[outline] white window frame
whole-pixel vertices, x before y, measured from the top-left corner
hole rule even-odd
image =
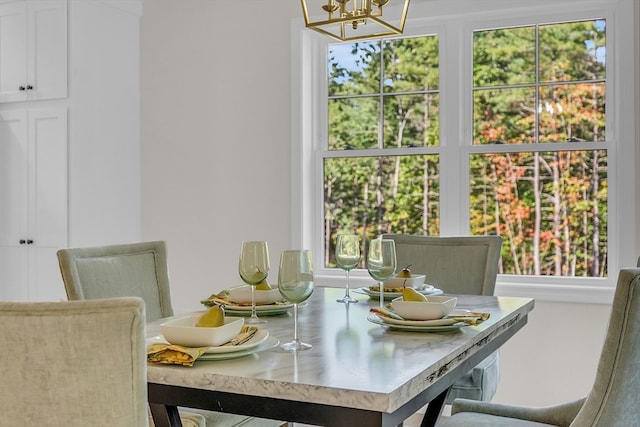
[[[540,0],[534,3],[509,0],[495,0],[478,3],[472,0],[418,2],[414,1],[410,7],[404,35],[438,34],[440,42],[440,80],[441,172],[454,174],[464,183],[468,183],[468,153],[486,151],[493,147],[471,146],[464,141],[470,141],[472,68],[470,52],[474,30],[506,26],[605,18],[607,22],[607,111],[606,143],[601,144],[608,150],[608,239],[608,278],[499,275],[496,287],[496,295],[523,296],[544,300],[562,302],[611,303],[619,268],[634,265],[640,252],[640,213],[638,193],[640,189],[640,173],[636,172],[639,155],[638,59],[638,19],[633,0]],[[326,96],[327,92],[327,46],[333,40],[305,28],[301,19],[293,19],[291,31],[292,122],[291,137],[292,245],[313,250],[316,280],[318,286],[344,286],[344,271],[325,267],[323,261],[323,188],[322,157],[315,154],[327,138]],[[468,234],[468,198],[455,199],[442,197],[440,202],[442,211],[440,236]],[[365,270],[352,270],[351,287],[367,286],[372,281]]]

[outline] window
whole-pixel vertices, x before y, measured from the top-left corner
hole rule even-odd
[[[500,234],[504,240],[500,274],[607,277],[607,204],[608,198],[606,122],[606,20],[592,20],[474,31],[473,37],[473,144],[494,144],[494,153],[470,154],[470,229],[473,234]],[[500,150],[507,145],[517,149],[509,151]]]
[[[624,73],[624,56],[618,55],[633,27],[633,18],[625,20],[615,7],[632,8],[632,1],[577,12],[570,1],[561,1],[541,15],[523,8],[477,11],[472,15],[459,15],[457,11],[444,11],[436,17],[432,8],[423,15],[433,18],[410,21],[403,37],[344,44],[309,37],[299,49],[315,52],[304,79],[313,89],[300,101],[310,123],[302,122],[300,160],[315,167],[299,171],[301,189],[314,197],[300,197],[302,220],[294,234],[302,235],[302,244],[313,249],[319,273],[329,279],[333,274],[332,247],[337,231],[349,229],[369,238],[388,232],[437,235],[476,234],[501,234],[504,240],[500,282],[526,288],[525,283],[573,295],[579,287],[610,290],[614,282],[608,273],[630,263],[637,254],[624,254],[625,248],[635,248],[635,222],[632,236],[622,232],[618,220],[626,217],[633,222],[636,213],[625,215],[620,195],[622,191],[635,191],[633,170],[626,175],[611,172],[626,163],[633,169],[633,126],[620,121],[625,114],[632,123],[633,112],[623,110],[623,94],[614,88],[633,82],[632,66]]]

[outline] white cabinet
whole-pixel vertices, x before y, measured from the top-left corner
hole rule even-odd
[[[53,300],[66,299],[56,254],[60,248],[93,246],[141,241],[140,102],[139,29],[143,0],[0,0],[0,300]],[[7,82],[30,71],[14,71],[34,61],[28,53],[25,60],[19,60],[29,51],[33,52],[36,78],[33,91],[13,90]],[[58,87],[53,76],[64,82],[64,91],[43,91],[48,87]],[[41,69],[50,71],[41,76]]]
[[[31,109],[27,110],[0,111],[0,158],[2,162],[0,169],[0,300],[57,300],[66,298],[57,263],[56,250],[67,245],[67,114],[65,109]]]
[[[21,0],[23,1],[0,2],[0,102],[8,102],[63,98],[67,96],[67,5],[66,0]]]

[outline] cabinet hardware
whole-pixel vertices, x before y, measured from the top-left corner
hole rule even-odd
[[[19,244],[25,244],[26,242],[26,240],[22,239],[20,239],[19,242]]]
[[[24,86],[19,86],[19,90],[21,91],[25,91],[26,89],[26,87]]]
[[[26,88],[28,90],[32,90],[33,88],[33,86],[31,85],[27,85]]]
[[[35,242],[33,240],[29,239],[27,240],[27,244],[32,244]]]

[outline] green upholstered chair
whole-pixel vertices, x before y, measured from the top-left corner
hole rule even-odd
[[[588,395],[584,398],[554,406],[542,408],[529,408],[460,399],[455,401],[452,406],[452,416],[442,420],[438,427],[499,427],[503,426],[524,427],[534,426],[609,427],[619,427],[640,426],[640,406],[637,401],[640,390],[640,268],[628,268],[620,271],[614,296],[609,323],[593,386]],[[558,387],[553,383],[550,387]]]
[[[449,294],[493,295],[495,286],[502,243],[501,236],[474,236],[442,237],[396,234],[386,234],[383,238],[390,238],[395,241],[398,267],[399,269],[410,264],[412,273],[425,275],[425,283],[431,284]],[[499,378],[499,352],[495,352],[453,384],[448,393],[445,403],[449,404],[456,398],[460,397],[488,402],[495,395]]]
[[[113,427],[146,426],[148,421],[147,406],[146,363],[144,304],[140,298],[117,298],[104,300],[49,302],[0,302],[0,373],[0,403],[1,425],[26,425],[78,427],[96,426],[96,416],[102,421],[98,424]]]
[[[62,249],[57,252],[61,272],[68,300],[77,300],[129,296],[138,296],[146,302],[146,321],[152,321],[174,315],[171,302],[166,243],[162,241],[145,242],[95,247]],[[241,426],[279,426],[280,422],[237,415],[191,409],[179,411],[184,426],[199,426],[210,425],[222,427]]]
[[[61,272],[68,300],[79,300],[128,296],[138,296],[146,302],[146,321],[152,321],[173,315],[167,266],[167,255],[165,242],[160,241],[138,243],[85,248],[62,249],[57,252]]]

